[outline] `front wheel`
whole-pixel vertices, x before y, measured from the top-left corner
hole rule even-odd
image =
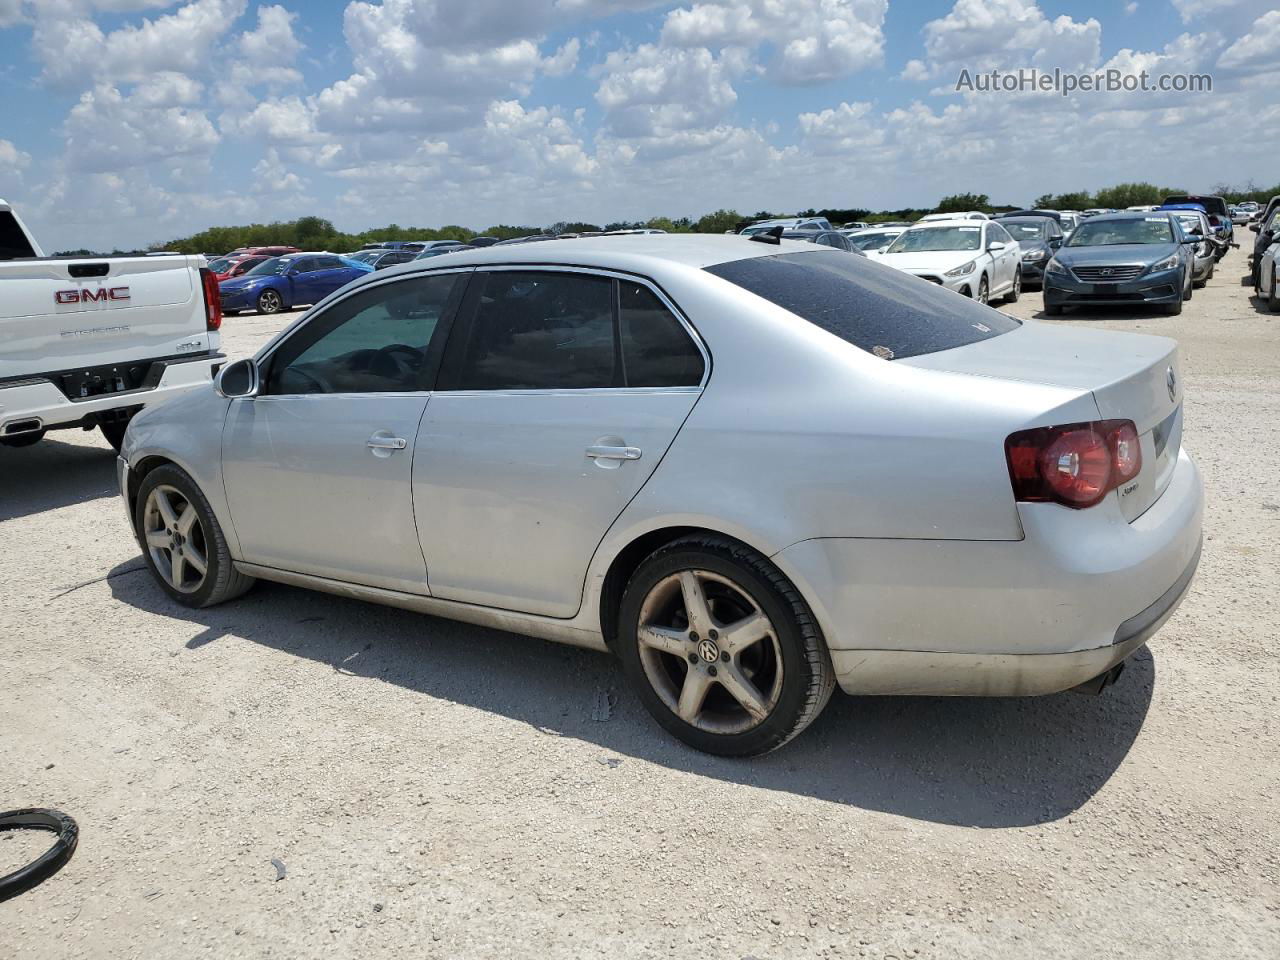
[[[984,304],[988,304],[990,299],[989,292],[989,285],[987,277],[985,275],[981,278],[978,290],[977,297],[978,302]]]
[[[1056,304],[1052,304],[1045,300],[1043,307],[1043,313],[1047,316],[1061,316],[1063,312],[1063,306]]]
[[[622,662],[645,707],[666,730],[696,749],[724,756],[757,756],[782,746],[808,726],[827,704],[835,685],[834,668],[812,613],[793,585],[765,557],[742,545],[712,535],[679,539],[655,552],[643,562],[626,587],[619,616],[618,643]]]
[[[244,593],[254,584],[254,579],[235,570],[224,535],[207,500],[194,481],[185,471],[171,464],[154,468],[141,482],[135,506],[135,531],[148,566],[163,590],[174,600],[186,607],[202,608],[226,601]]]
[[[278,292],[272,289],[264,290],[257,300],[257,310],[259,314],[274,314],[282,311],[284,307],[282,298]]]
[[[1192,279],[1192,272],[1189,267],[1185,274],[1185,281],[1182,300],[1187,301],[1192,299],[1194,287],[1194,283]]]
[[[1275,313],[1280,313],[1280,290],[1277,289],[1277,268],[1273,265],[1271,269],[1271,281],[1270,288],[1267,299],[1267,305],[1270,312]]]

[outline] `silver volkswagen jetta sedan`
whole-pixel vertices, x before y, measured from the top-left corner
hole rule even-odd
[[[369,274],[316,306],[255,355],[222,368],[214,388],[141,413],[130,426],[120,461],[120,484],[137,538],[163,590],[191,608],[227,601],[263,578],[617,653],[648,710],[672,734],[703,751],[754,756],[788,742],[820,713],[836,684],[850,694],[1027,695],[1106,686],[1127,657],[1164,623],[1187,589],[1199,557],[1203,486],[1182,444],[1182,401],[1176,344],[1168,339],[1023,322],[889,267],[810,244],[732,236],[620,236],[471,250]]]

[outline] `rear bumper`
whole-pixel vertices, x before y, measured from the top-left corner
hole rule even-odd
[[[1058,306],[1145,304],[1163,304],[1178,302],[1182,296],[1181,270],[1169,270],[1141,276],[1133,280],[1114,283],[1088,283],[1060,274],[1046,274],[1043,279],[1043,290],[1046,304]]]
[[[40,430],[94,423],[94,417],[108,411],[156,404],[211,382],[214,370],[225,360],[221,353],[204,353],[196,356],[174,358],[158,361],[138,361],[151,367],[148,381],[140,388],[107,392],[72,400],[50,378],[38,376],[0,383],[0,435],[6,435],[14,426],[38,421]]]
[[[1199,557],[1203,503],[1201,479],[1194,463],[1183,451],[1165,493],[1141,516],[1127,524],[1114,502],[1083,512],[1048,504],[1023,504],[1020,513],[1026,537],[1019,541],[816,539],[793,545],[774,557],[782,569],[803,590],[826,636],[841,688],[855,694],[1022,695],[1050,693],[1080,684],[1121,661],[1160,628],[1187,590]]]

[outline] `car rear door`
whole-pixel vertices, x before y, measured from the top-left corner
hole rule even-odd
[[[411,484],[413,444],[443,348],[447,322],[461,293],[462,272],[400,278],[363,287],[329,305],[277,345],[263,360],[261,394],[231,402],[223,432],[223,479],[233,522],[245,561],[274,568],[404,592],[427,592],[425,564],[415,528]]]
[[[587,566],[605,532],[654,471],[700,395],[710,365],[699,341],[672,305],[649,282],[596,271],[521,266],[476,272],[449,340],[440,381],[421,423],[414,455],[414,509],[433,596],[482,605],[558,617],[572,617],[579,609]]]

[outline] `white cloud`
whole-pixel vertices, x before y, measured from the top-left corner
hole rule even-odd
[[[1252,29],[1226,49],[1218,60],[1218,64],[1222,69],[1271,71],[1280,69],[1280,10],[1272,10],[1261,16],[1255,23]]]
[[[145,82],[152,74],[162,71],[195,74],[207,69],[214,47],[245,9],[247,0],[195,0],[174,12],[106,33],[92,20],[55,14],[55,5],[38,7],[34,48],[43,64],[42,81],[64,89],[91,80],[116,84]]]
[[[1136,0],[1132,0],[1124,6],[1124,11],[1127,16],[1131,16],[1137,12],[1139,8],[1139,4]]]
[[[62,127],[66,138],[66,161],[69,169],[99,173],[135,171],[138,166],[159,161],[197,160],[203,169],[219,140],[218,133],[202,111],[167,104],[163,98],[153,101],[151,92],[122,95],[118,89],[108,85],[99,85],[83,94]],[[177,98],[191,92],[181,81],[164,88],[149,86],[148,91],[168,90]]]
[[[661,36],[664,44],[683,47],[757,47],[767,42],[776,50],[769,71],[781,82],[791,84],[819,84],[881,63],[884,39],[882,31],[888,0],[788,0],[785,4],[776,0],[703,0],[687,8],[678,9],[667,15]]]
[[[0,139],[0,170],[5,171],[21,172],[29,166],[31,159],[30,154],[18,149],[10,140]]]
[[[714,124],[725,115],[738,98],[730,80],[742,67],[723,57],[718,58],[706,48],[673,48],[645,44],[633,50],[619,50],[608,54],[603,65],[603,76],[594,97],[605,110],[611,131],[621,136],[660,136]]]
[[[1079,70],[1096,64],[1100,56],[1101,24],[1095,19],[1076,21],[1065,15],[1050,20],[1033,0],[957,0],[952,9],[945,17],[928,22],[923,29],[929,72],[935,77],[954,73],[963,68],[974,72],[999,68],[1040,67]]]

